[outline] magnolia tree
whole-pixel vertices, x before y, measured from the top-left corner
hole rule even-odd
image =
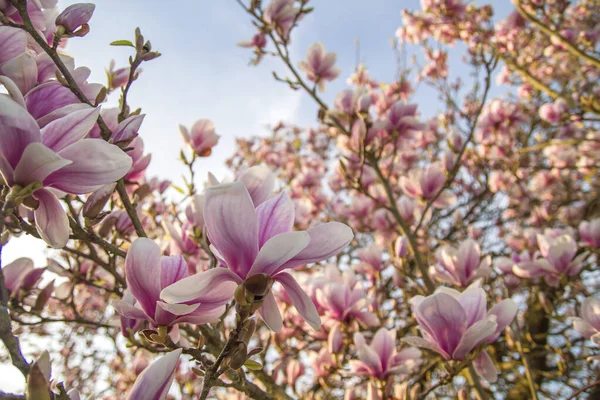
[[[89,70],[61,52],[67,40],[85,40],[95,5],[78,3],[60,11],[53,0],[0,0],[0,127],[1,217],[2,245],[19,235],[32,235],[57,250],[44,268],[36,268],[26,254],[0,269],[0,337],[7,351],[1,354],[27,378],[26,394],[0,394],[2,399],[164,399],[168,398],[339,399],[498,399],[599,398],[600,312],[598,257],[600,249],[600,85],[600,16],[597,0],[514,0],[514,9],[505,20],[493,19],[494,8],[450,0],[422,0],[422,10],[403,10],[401,26],[396,33],[398,50],[418,44],[424,55],[389,82],[379,82],[359,65],[331,105],[321,97],[329,82],[341,78],[332,44],[311,44],[304,60],[291,59],[289,47],[296,28],[312,10],[308,0],[237,1],[257,32],[239,45],[250,48],[253,66],[270,57],[279,59],[289,72],[275,79],[313,99],[319,111],[313,126],[305,128],[279,123],[268,136],[239,139],[228,164],[235,179],[221,183],[211,174],[203,191],[193,162],[210,155],[219,138],[210,119],[180,128],[186,147],[180,158],[190,172],[182,188],[144,174],[151,157],[143,152],[143,113],[128,103],[128,94],[139,78],[140,66],[160,56],[137,29],[133,40],[119,40],[111,44],[132,48],[128,66],[109,64],[106,84],[88,83]],[[440,97],[441,112],[425,120],[410,98],[418,84],[431,86]],[[449,53],[462,53],[462,80],[448,70]],[[120,98],[118,109],[102,106],[112,92]],[[504,89],[493,99],[496,83]]]

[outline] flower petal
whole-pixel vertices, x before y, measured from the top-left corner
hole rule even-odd
[[[22,154],[27,146],[32,143],[41,141],[40,131],[36,122],[27,110],[14,101],[10,97],[0,95],[0,125],[2,128],[2,140],[0,140],[0,153],[14,170]]]
[[[187,264],[183,256],[179,255],[175,255],[173,256],[163,256],[161,259],[161,274],[160,285],[162,289],[174,283],[187,277],[189,273]]]
[[[157,359],[153,362],[139,375],[127,397],[127,400],[164,400],[166,397],[171,386],[182,349],[177,349]]]
[[[56,152],[58,152],[70,145],[82,139],[88,134],[95,124],[100,112],[99,108],[86,107],[86,108],[72,112],[47,124],[41,131],[42,135],[42,143]]]
[[[159,307],[165,311],[170,312],[170,313],[178,316],[181,315],[186,315],[192,313],[201,305],[198,303],[190,305],[184,304],[171,304],[160,301],[157,301],[156,303],[158,307]]]
[[[262,273],[271,276],[284,264],[304,249],[309,243],[310,237],[306,231],[298,231],[296,232],[288,232],[279,234],[268,240],[260,250],[253,264],[247,275],[250,276]]]
[[[219,288],[223,293],[227,293],[232,299],[235,289],[235,285],[228,283],[233,282],[238,284],[242,282],[241,278],[227,268],[218,267],[188,277],[180,280],[165,288],[160,292],[160,297],[167,302],[172,303],[181,303],[198,299],[204,293],[208,290]]]
[[[6,76],[12,80],[17,86],[23,95],[33,88],[36,84],[38,75],[37,68],[37,64],[34,56],[26,52],[24,52],[18,56],[2,64],[0,70],[1,74]]]
[[[49,176],[44,184],[71,194],[83,194],[92,192],[107,184],[115,182],[124,176],[133,164],[131,158],[119,148],[100,139],[83,139],[59,151],[59,155],[74,162]]]
[[[428,349],[433,351],[443,356],[446,360],[450,360],[450,356],[436,343],[417,336],[408,336],[410,337],[405,337],[401,339],[402,342],[412,346]]]
[[[313,329],[318,330],[321,325],[321,320],[318,312],[312,300],[298,284],[294,278],[289,273],[283,272],[275,276],[274,279],[281,283],[295,308],[296,308],[298,312]]]
[[[285,264],[279,270],[290,268],[300,265],[321,261],[335,255],[350,243],[354,236],[351,228],[342,223],[336,222],[330,222],[310,228],[306,231],[310,236],[310,242],[306,248]]]
[[[265,323],[272,331],[277,333],[281,331],[283,324],[282,318],[279,309],[272,291],[270,291],[265,297],[262,305],[259,309],[260,314],[262,318]]]
[[[211,187],[206,190],[204,198],[204,212],[206,229],[210,242],[219,252],[230,269],[245,278],[258,253],[258,222],[254,206],[246,188],[240,181],[229,184],[223,184]]]
[[[34,212],[34,216],[37,230],[44,241],[54,248],[60,249],[64,247],[68,241],[69,237],[69,225],[67,216],[60,203],[54,194],[45,189],[41,189],[34,192],[33,197],[39,201],[39,206]]]
[[[497,380],[498,372],[495,366],[493,361],[487,351],[481,351],[476,359],[474,360],[473,365],[476,373],[490,383],[495,383]]]
[[[126,278],[129,289],[134,297],[148,316],[153,317],[156,309],[156,303],[159,299],[159,295],[161,291],[160,281],[161,277],[161,258],[159,246],[153,241],[147,238],[139,238],[134,241],[129,250],[126,257]]]
[[[259,247],[261,247],[272,237],[278,234],[291,231],[293,227],[295,215],[294,205],[287,193],[283,192],[278,195],[269,199],[258,206],[256,210],[259,228]]]
[[[498,338],[501,333],[514,319],[518,310],[518,307],[515,302],[511,299],[505,299],[500,302],[496,304],[487,312],[487,316],[495,316],[497,324],[497,328],[492,336],[486,340],[489,344]]]
[[[469,352],[477,346],[484,340],[490,336],[493,335],[498,325],[493,317],[488,317],[488,319],[478,321],[465,331],[457,347],[452,356],[453,360],[463,360]]]
[[[390,358],[395,352],[395,340],[396,338],[394,329],[389,331],[384,328],[380,328],[376,333],[371,343],[371,346],[378,356],[381,361],[384,371],[387,367],[387,363]]]
[[[14,182],[23,186],[27,185],[34,182],[43,182],[45,178],[54,172],[72,163],[72,161],[63,158],[47,147],[39,142],[35,142],[26,147],[21,158],[14,171]]]
[[[268,167],[260,165],[262,166],[254,166],[249,168],[243,172],[241,174],[235,181],[242,182],[247,189],[255,207],[256,207],[271,197],[275,186],[275,176]]]

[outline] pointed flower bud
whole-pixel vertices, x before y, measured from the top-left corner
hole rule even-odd
[[[77,3],[68,7],[57,17],[55,22],[57,26],[63,26],[68,34],[75,34],[75,36],[82,36],[86,34],[89,29],[87,25],[93,14],[95,7],[95,5],[91,3]],[[79,31],[76,30],[81,27]]]

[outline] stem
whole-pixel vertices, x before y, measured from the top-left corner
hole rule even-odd
[[[215,363],[209,367],[205,375],[202,391],[199,400],[206,400],[209,394],[211,388],[220,374],[219,371],[220,366],[228,354],[230,349],[237,340],[243,327],[244,322],[248,316],[244,311],[240,312],[235,330],[230,335],[225,345],[222,349]],[[227,367],[221,372],[221,373],[226,371]]]
[[[473,366],[470,364],[467,369],[467,373],[469,382],[473,387],[479,400],[486,400],[489,398],[488,397],[478,378]]]
[[[119,194],[123,204],[133,224],[138,237],[147,237],[144,229],[138,216],[135,208],[131,202],[127,193],[123,179],[120,179],[117,183],[117,190]]]
[[[518,351],[520,355],[524,368],[525,366],[525,371],[531,395],[532,400],[538,400],[537,393],[534,382],[529,362],[526,356],[523,351],[521,337],[520,333],[520,329],[517,321],[514,324],[514,329],[518,337],[517,346]]]
[[[596,381],[583,387],[575,392],[569,397],[565,400],[571,400],[576,399],[578,395],[596,386],[600,385],[600,381]]]

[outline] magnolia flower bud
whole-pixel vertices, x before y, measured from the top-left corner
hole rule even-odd
[[[89,28],[85,27],[91,18],[95,9],[95,5],[91,3],[77,3],[68,7],[57,17],[55,22],[57,26],[63,26],[67,33],[73,34],[80,26],[84,30],[83,34],[85,34]]]

